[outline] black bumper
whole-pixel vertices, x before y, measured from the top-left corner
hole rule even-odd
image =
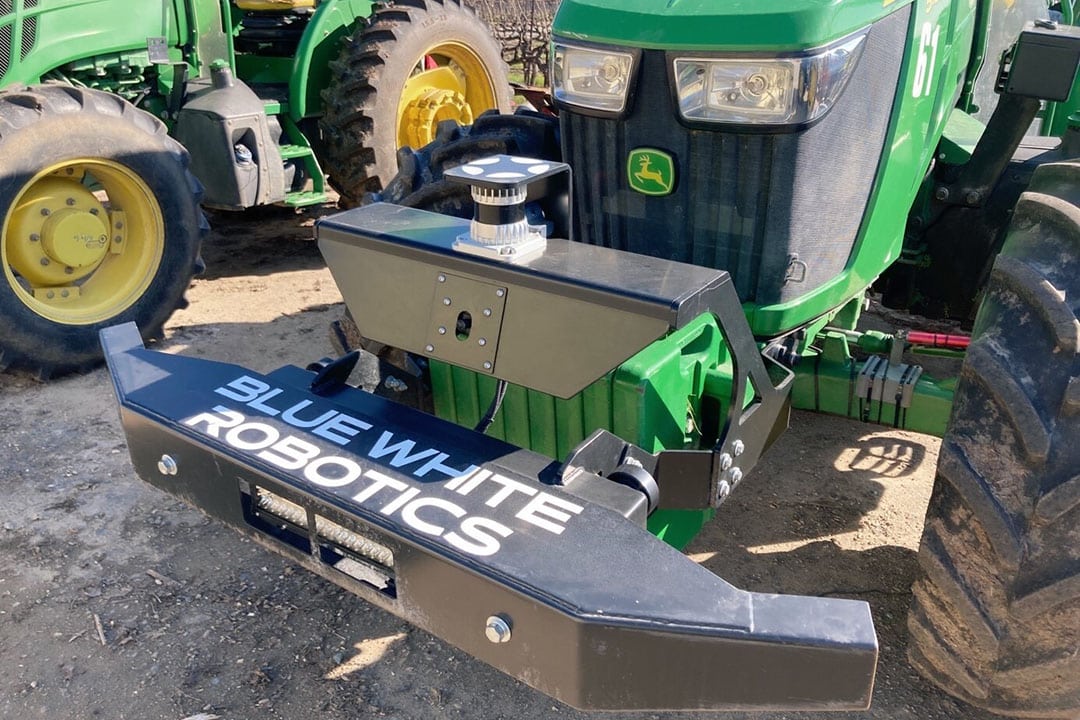
[[[869,705],[878,649],[868,605],[859,601],[752,593],[738,590],[644,531],[642,505],[633,490],[607,482],[554,485],[559,463],[350,387],[320,397],[309,390],[313,373],[289,366],[263,376],[232,365],[145,350],[133,324],[104,330],[102,338],[136,472],[145,480],[357,594],[570,706],[596,710],[862,709]]]

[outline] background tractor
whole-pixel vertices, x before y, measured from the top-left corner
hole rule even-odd
[[[1080,37],[1073,6],[984,0],[876,0],[680,3],[615,0],[563,0],[553,22],[551,81],[559,116],[483,114],[470,128],[441,123],[430,146],[398,153],[400,172],[371,203],[318,222],[319,244],[350,311],[338,339],[364,350],[263,376],[228,364],[147,352],[130,326],[102,334],[138,474],[275,550],[562,701],[588,709],[863,709],[870,701],[878,649],[868,606],[848,600],[740,592],[677,553],[740,485],[787,423],[791,406],[943,436],[935,489],[928,509],[910,618],[910,660],[928,679],[967,702],[1007,715],[1075,718],[1080,711],[1080,304],[1080,117],[1076,114]],[[956,319],[975,314],[972,335],[864,332],[856,327],[872,284],[880,280],[889,295]],[[392,403],[345,382],[362,358],[379,371],[370,387],[436,415]],[[957,378],[934,379],[918,362],[919,353],[964,358]]]
[[[100,360],[97,330],[118,321],[134,320],[148,338],[157,335],[201,265],[198,246],[207,226],[198,205],[233,210],[272,204],[300,207],[325,202],[325,172],[347,205],[390,179],[397,147],[429,143],[438,122],[451,119],[468,124],[485,109],[509,107],[510,91],[499,48],[470,8],[459,0],[412,0],[385,5],[366,0],[181,0],[154,3],[89,0],[16,0],[0,3],[0,207],[4,210],[0,256],[0,367],[15,365],[44,376],[90,367]]]

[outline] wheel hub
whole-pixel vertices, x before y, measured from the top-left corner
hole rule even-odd
[[[48,177],[36,182],[24,196],[12,215],[8,239],[7,253],[10,266],[34,286],[67,285],[89,274],[108,254],[111,242],[108,213],[91,191],[75,179]]]
[[[409,80],[402,96],[400,136],[406,146],[421,147],[433,141],[437,125],[444,120],[454,120],[463,125],[473,124],[474,115],[465,94],[461,79],[450,67],[441,67],[418,74]]]

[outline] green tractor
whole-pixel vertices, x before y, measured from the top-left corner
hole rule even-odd
[[[678,552],[744,482],[797,407],[943,436],[937,479],[927,515],[909,621],[911,662],[923,675],[960,699],[1008,716],[1075,718],[1080,710],[1080,119],[1076,111],[1080,39],[1072,4],[989,0],[794,0],[784,3],[563,0],[554,20],[551,75],[558,118],[532,112],[482,115],[470,128],[441,124],[430,146],[398,152],[399,173],[371,203],[319,221],[318,242],[349,309],[338,339],[358,346],[341,356],[264,375],[226,364],[147,351],[131,325],[102,333],[136,472],[144,479],[340,585],[569,705],[595,710],[859,709],[871,700],[878,648],[869,605],[853,600],[744,592]],[[974,318],[971,335],[859,331],[857,323],[874,282],[890,297],[952,319]],[[920,353],[964,360],[956,378],[934,378],[919,364]]]
[[[460,0],[413,0],[384,5],[367,0],[180,0],[152,3],[117,0],[10,0],[0,3],[0,206],[4,211],[0,249],[0,368],[15,365],[44,376],[91,367],[101,360],[97,330],[120,321],[135,321],[148,338],[157,335],[201,265],[198,246],[207,226],[198,205],[231,210],[274,204],[299,207],[326,202],[325,172],[347,205],[390,180],[398,147],[430,143],[437,124],[449,119],[468,124],[485,109],[509,109],[509,84],[499,48],[472,10]]]

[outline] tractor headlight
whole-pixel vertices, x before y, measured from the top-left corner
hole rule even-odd
[[[555,99],[560,102],[601,111],[620,112],[625,109],[633,64],[633,56],[628,53],[611,50],[585,47],[555,42],[552,49],[552,79]]]
[[[680,113],[686,120],[696,121],[774,126],[807,124],[823,116],[834,104],[851,76],[861,54],[868,28],[825,47],[792,57],[724,57],[702,58],[684,57],[673,60]]]

